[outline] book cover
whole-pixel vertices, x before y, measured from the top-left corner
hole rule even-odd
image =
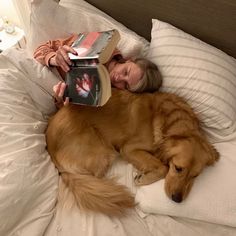
[[[120,35],[118,31],[114,29],[112,30],[97,32],[89,32],[81,33],[78,35],[78,39],[72,44],[72,47],[77,51],[78,55],[74,55],[70,53],[69,52],[69,56],[71,60],[88,59],[98,59],[100,63],[106,63],[110,58],[117,44],[120,39]]]
[[[91,65],[87,64],[90,62],[83,63],[82,61],[77,61],[76,66],[73,66],[70,71],[66,76],[66,81],[67,87],[65,95],[66,96],[70,98],[70,102],[77,104],[82,104],[94,106],[98,106],[99,104],[99,99],[101,96],[101,82],[99,78],[99,74],[98,69],[96,65]]]
[[[110,77],[108,72],[106,68],[103,64],[107,62],[111,58],[112,54],[116,47],[120,38],[119,32],[116,30],[108,30],[110,31],[97,32],[93,32],[83,33],[79,34],[78,39],[71,46],[77,51],[78,55],[73,55],[69,53],[69,56],[72,62],[70,70],[66,75],[66,81],[67,87],[65,93],[65,97],[69,97],[70,101],[75,104],[78,104],[94,106],[101,106],[105,104],[111,95],[111,86]]]

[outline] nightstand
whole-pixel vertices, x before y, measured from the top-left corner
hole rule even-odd
[[[16,46],[14,47],[24,48],[26,44],[26,43],[24,35],[24,31],[18,27],[15,27],[15,32],[11,33],[13,34],[6,33],[6,31],[5,30],[1,30],[0,33],[0,52],[5,50],[11,47]]]

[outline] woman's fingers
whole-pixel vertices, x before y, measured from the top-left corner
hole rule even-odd
[[[67,106],[69,103],[69,97],[66,97],[64,102],[64,106]]]
[[[77,51],[71,47],[67,45],[63,45],[62,47],[64,51],[66,51],[68,54],[69,52],[75,55],[77,55]]]
[[[60,46],[59,51],[60,53],[65,62],[69,65],[71,65],[71,61],[68,55],[68,53],[72,51],[71,48],[65,45],[61,47]]]
[[[68,72],[70,68],[69,65],[64,58],[61,52],[62,51],[57,51],[55,58],[57,65],[62,68],[63,71]]]
[[[69,67],[72,63],[68,55],[68,53],[73,53],[71,54],[77,55],[77,53],[74,49],[69,46],[65,45],[64,45],[60,47],[59,48],[56,53],[55,59],[58,66],[59,66],[64,70],[62,71],[68,72],[70,68],[71,67]]]
[[[60,86],[59,93],[58,94],[59,98],[63,98],[66,87],[66,85],[63,81]]]
[[[57,96],[58,96],[60,88],[62,82],[59,82],[59,83],[53,86],[53,91],[56,97]]]
[[[57,108],[60,108],[69,104],[69,99],[67,96],[64,101],[64,95],[66,87],[66,86],[65,82],[59,82],[59,83],[53,86],[53,90],[55,94],[54,96],[55,98],[55,104]]]
[[[55,94],[55,98],[57,102],[62,102],[63,100],[64,93],[66,86],[67,85],[63,82],[59,82],[59,83],[53,86],[53,90]]]

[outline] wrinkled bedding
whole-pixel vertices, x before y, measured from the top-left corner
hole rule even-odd
[[[116,162],[110,171],[108,175],[118,176],[118,180],[129,187],[132,192],[137,195],[138,206],[136,210],[130,211],[126,217],[112,218],[99,214],[90,213],[86,214],[65,204],[65,199],[71,197],[60,181],[58,174],[46,150],[46,146],[44,132],[47,125],[48,117],[55,112],[52,96],[52,85],[58,82],[58,77],[51,71],[30,58],[24,50],[18,50],[13,48],[0,55],[0,171],[0,235],[47,236],[65,236],[70,235],[93,236],[99,235],[104,236],[117,235],[122,236],[191,235],[214,235],[219,236],[236,234],[235,216],[236,212],[235,203],[235,181],[227,181],[229,174],[225,176],[223,184],[214,182],[214,177],[221,168],[209,168],[194,187],[192,192],[197,195],[195,201],[183,203],[183,209],[180,205],[174,207],[164,194],[161,181],[144,198],[139,196],[145,189],[136,189],[133,183],[134,170],[131,165],[120,160]],[[234,157],[236,149],[236,141],[216,144],[225,159],[216,164],[221,165],[227,162],[231,163],[232,168],[236,169]],[[222,193],[222,200],[230,200],[230,202],[213,201],[220,196],[213,196],[204,202],[206,189],[211,183],[220,187],[218,191]],[[219,209],[217,221],[212,218],[212,211]],[[145,209],[148,200],[151,204],[151,210]],[[218,182],[221,178],[216,178]],[[147,187],[152,189],[151,185]]]
[[[50,102],[47,109],[41,108],[41,112],[37,107],[30,94],[39,92],[39,96],[41,90],[37,89],[29,93],[27,90],[34,88],[28,80],[30,78],[28,72],[27,67],[19,64],[15,64],[15,59],[20,57],[19,51],[13,49],[7,56],[0,54],[0,170],[1,168],[0,177],[0,235],[32,235],[30,232],[38,232],[33,235],[44,235],[43,234],[52,217],[56,200],[58,184],[58,174],[45,148],[45,140],[44,131],[47,125],[47,119],[45,115],[49,110]],[[27,64],[31,69],[32,63],[31,64],[24,60],[25,65]],[[36,76],[37,72],[32,70],[32,75]],[[45,114],[41,113],[44,109]],[[26,90],[26,84],[29,85]]]

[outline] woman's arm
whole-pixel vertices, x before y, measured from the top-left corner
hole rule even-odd
[[[73,49],[71,51],[71,47],[70,47],[75,40],[78,36],[76,34],[72,34],[71,36],[65,39],[50,40],[43,44],[37,47],[33,55],[36,60],[42,64],[48,66],[60,66],[56,60],[57,52],[60,52],[60,56],[64,51],[66,52],[70,52],[75,53]],[[62,47],[65,46],[64,48]]]

